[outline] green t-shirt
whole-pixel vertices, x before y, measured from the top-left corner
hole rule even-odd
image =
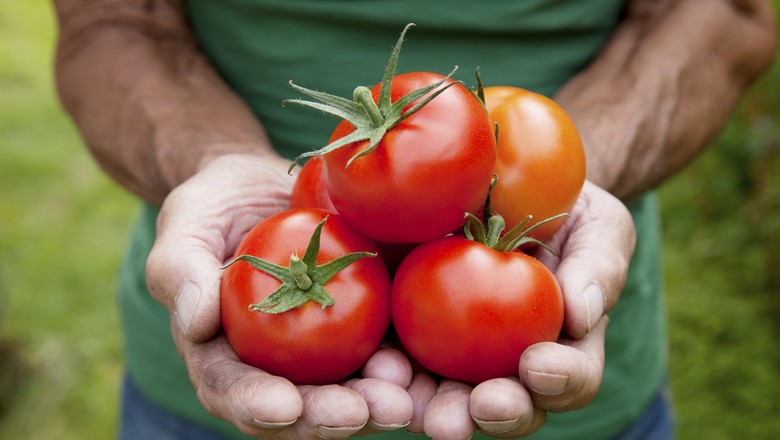
[[[418,26],[410,31],[400,58],[399,72],[421,70],[448,73],[455,64],[461,67],[457,77],[473,86],[473,71],[477,66],[486,85],[514,85],[551,95],[594,56],[619,20],[622,0],[593,0],[570,2],[547,0],[438,1],[400,0],[227,0],[217,1],[191,0],[186,3],[197,39],[220,73],[258,115],[277,150],[288,158],[324,144],[337,121],[310,109],[282,107],[282,100],[297,96],[287,84],[290,80],[307,87],[350,97],[355,85],[372,85],[379,81],[390,51],[403,26],[412,21]],[[625,292],[610,316],[606,347],[606,368],[603,385],[595,401],[580,411],[549,415],[547,424],[533,439],[607,438],[627,428],[644,409],[663,378],[666,362],[665,316],[661,296],[659,215],[656,197],[651,193],[630,204],[639,236]],[[148,293],[144,277],[145,261],[154,240],[156,209],[145,204],[135,228],[120,276],[120,308],[124,330],[126,363],[132,379],[147,397],[172,412],[236,439],[244,438],[237,429],[207,414],[199,403],[170,336],[169,315]],[[381,435],[385,438],[406,438],[403,430]]]

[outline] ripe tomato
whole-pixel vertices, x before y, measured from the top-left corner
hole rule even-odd
[[[328,194],[323,175],[323,163],[320,157],[316,156],[309,159],[300,170],[292,191],[290,203],[290,208],[318,208],[337,214]],[[418,243],[391,243],[375,241],[391,277],[403,259]]]
[[[389,302],[390,280],[381,258],[361,258],[337,273],[322,285],[335,302],[327,308],[311,300],[282,313],[269,313],[250,311],[249,306],[261,302],[281,286],[279,279],[254,267],[247,261],[236,261],[226,268],[221,287],[221,314],[225,333],[233,349],[244,362],[299,384],[326,384],[340,381],[362,366],[375,351],[383,339],[389,324]],[[316,209],[298,209],[281,212],[262,221],[247,234],[237,251],[237,255],[253,255],[287,270],[292,255],[316,255],[316,264],[309,264],[309,274],[315,265],[319,271],[324,264],[347,254],[362,251],[376,252],[376,246],[337,215]],[[322,227],[319,250],[310,251],[309,238],[327,215],[327,220]],[[311,280],[318,280],[313,274]]]
[[[476,210],[483,202],[490,183],[496,159],[496,147],[494,129],[482,105],[470,91],[460,84],[455,84],[388,131],[374,152],[353,160],[348,167],[347,162],[367,145],[367,141],[353,143],[324,155],[326,185],[332,201],[338,212],[368,236],[379,241],[404,243],[425,241],[443,236],[463,225],[464,213]],[[395,75],[390,93],[392,101],[415,90],[443,80],[443,75],[422,72]],[[331,141],[342,138],[355,130],[348,121],[342,121],[332,134]],[[380,87],[372,88],[373,99],[378,103]]]
[[[427,72],[412,72],[396,75],[396,68],[405,34],[414,24],[409,24],[403,29],[386,66],[382,81],[371,89],[361,86],[356,87],[350,100],[291,84],[293,88],[319,102],[296,99],[286,101],[307,106],[343,118],[332,134],[328,145],[319,150],[302,154],[293,163],[291,168],[303,158],[321,154],[325,165],[325,182],[332,202],[338,212],[364,234],[377,241],[393,243],[417,243],[447,235],[464,223],[464,213],[476,210],[482,203],[491,181],[496,158],[496,145],[493,126],[482,104],[471,91],[448,76]]]
[[[336,209],[333,205],[328,194],[323,175],[323,163],[320,157],[316,156],[311,158],[301,167],[291,193],[290,204],[290,208],[319,208],[332,213],[337,213]]]
[[[541,262],[521,252],[502,252],[459,236],[451,236],[422,244],[409,254],[399,268],[392,285],[392,319],[400,341],[414,359],[430,370],[446,377],[477,384],[491,378],[517,376],[519,359],[526,347],[539,342],[557,340],[561,330],[564,314],[562,293],[555,277]]]
[[[499,127],[497,160],[495,170],[499,180],[492,193],[493,209],[505,218],[508,230],[529,215],[533,216],[532,224],[559,214],[569,212],[577,199],[584,183],[586,170],[584,149],[576,127],[562,108],[552,100],[542,95],[519,88],[504,86],[494,86],[484,88],[485,103],[491,118]],[[545,224],[530,235],[542,242],[558,230],[565,220],[561,219]]]

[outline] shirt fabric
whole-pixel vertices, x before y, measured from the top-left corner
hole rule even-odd
[[[515,85],[550,96],[594,57],[619,21],[623,0],[585,0],[571,3],[551,0],[494,0],[483,2],[463,0],[225,0],[219,1],[191,0],[186,3],[191,23],[202,49],[230,86],[244,99],[263,124],[278,152],[288,158],[324,145],[338,121],[315,110],[282,105],[283,100],[299,97],[288,82],[350,98],[356,85],[372,86],[380,80],[392,47],[406,23],[418,24],[407,33],[397,72],[428,71],[447,74],[457,64],[459,68],[456,78],[474,86],[473,72],[478,66],[484,85]],[[582,410],[550,415],[546,424],[532,439],[608,438],[625,430],[645,409],[662,382],[666,364],[665,317],[661,291],[660,226],[657,198],[652,192],[628,204],[639,234],[624,293],[610,316],[606,345],[606,364],[603,384],[596,399]],[[120,274],[119,304],[124,333],[124,352],[130,377],[146,397],[175,414],[235,439],[245,438],[236,428],[209,415],[200,405],[170,336],[170,314],[146,291],[145,262],[154,240],[157,208],[144,204],[132,233],[130,244]],[[404,430],[378,435],[387,439],[408,437]]]

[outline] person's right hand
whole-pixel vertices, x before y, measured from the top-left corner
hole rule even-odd
[[[380,349],[369,362],[363,377],[340,384],[321,386],[299,386],[241,362],[222,333],[219,306],[221,267],[233,254],[243,236],[259,221],[288,207],[290,191],[295,179],[285,173],[290,162],[278,157],[241,154],[220,156],[171,192],[163,204],[158,219],[156,240],[147,262],[147,281],[150,293],[171,312],[171,330],[175,344],[186,365],[200,402],[210,413],[231,423],[249,436],[285,439],[330,438],[346,438],[352,435],[404,427],[411,421],[413,410],[412,400],[404,388],[411,382],[411,367],[392,350]]]

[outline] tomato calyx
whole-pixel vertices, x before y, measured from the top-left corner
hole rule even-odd
[[[368,141],[368,145],[348,160],[347,167],[356,159],[366,155],[375,150],[388,131],[426,105],[433,99],[458,81],[452,82],[441,87],[457,70],[457,66],[446,76],[437,82],[410,92],[391,103],[391,84],[395,75],[400,52],[406,32],[415,25],[411,22],[403,30],[392,52],[381,81],[378,102],[374,101],[371,90],[363,85],[355,88],[352,100],[298,86],[291,81],[290,86],[301,93],[319,102],[300,99],[292,99],[284,101],[313,108],[340,117],[355,126],[355,131],[319,149],[302,154],[295,158],[288,170],[288,173],[305,158],[322,155],[355,142]],[[421,100],[410,107],[417,100]]]
[[[567,216],[569,213],[562,213],[543,220],[527,228],[526,227],[532,219],[532,214],[528,216],[504,234],[506,223],[501,214],[493,213],[490,201],[490,194],[497,183],[498,177],[494,176],[489,189],[487,198],[483,208],[482,217],[485,221],[470,213],[465,214],[466,222],[464,226],[464,234],[468,239],[482,244],[500,252],[512,252],[527,244],[538,245],[554,255],[555,251],[543,242],[530,236],[533,231],[545,224]]]
[[[245,261],[257,269],[279,280],[282,284],[260,303],[248,305],[248,309],[252,311],[273,314],[283,313],[292,309],[300,307],[309,301],[314,301],[320,304],[323,309],[333,306],[335,302],[325,288],[325,284],[339,272],[360,259],[366,257],[376,257],[377,253],[365,252],[355,252],[344,255],[321,265],[317,265],[316,259],[320,249],[321,230],[329,217],[325,217],[316,227],[303,257],[299,258],[296,254],[291,254],[289,267],[280,266],[252,255],[240,255],[225,265],[224,269],[240,261]]]
[[[481,79],[479,67],[475,67],[475,77],[477,86],[476,90],[471,90],[481,105],[485,113],[489,114],[489,112],[486,104],[485,89],[483,83]],[[493,123],[494,129],[494,137],[496,141],[496,146],[498,149],[498,143],[500,131],[500,125],[496,122]]]

